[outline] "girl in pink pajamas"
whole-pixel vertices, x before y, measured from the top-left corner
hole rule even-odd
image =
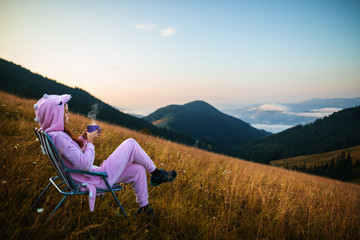
[[[127,139],[102,163],[100,167],[93,165],[95,157],[95,148],[93,144],[100,134],[97,131],[89,133],[85,130],[79,138],[76,138],[69,128],[66,127],[69,120],[68,102],[71,98],[69,94],[61,95],[49,95],[45,94],[34,106],[36,116],[35,120],[39,123],[41,129],[49,134],[61,156],[67,168],[80,170],[106,172],[108,176],[108,181],[111,186],[117,183],[131,183],[136,195],[136,200],[139,205],[139,209],[137,211],[137,215],[143,213],[152,214],[153,210],[148,205],[148,196],[146,172],[151,173],[151,178],[150,185],[156,186],[162,183],[173,181],[176,177],[176,171],[167,172],[161,169],[157,169],[154,163],[137,142],[133,139]],[[106,189],[107,187],[105,183],[100,177],[71,173],[72,177],[76,183],[88,186]],[[94,197],[92,206],[90,203],[90,209],[93,210],[95,199]]]

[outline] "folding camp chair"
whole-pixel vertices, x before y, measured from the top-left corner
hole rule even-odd
[[[39,129],[34,128],[35,133],[41,143],[41,148],[43,153],[47,155],[50,161],[55,168],[58,176],[50,177],[49,180],[50,182],[34,203],[32,207],[34,208],[37,203],[44,194],[47,191],[51,184],[57,189],[59,193],[65,195],[48,218],[46,221],[47,223],[51,217],[58,209],[69,195],[79,195],[88,194],[88,191],[81,191],[82,186],[74,182],[70,174],[71,173],[77,173],[101,177],[107,185],[108,189],[104,189],[96,188],[96,193],[104,193],[111,192],[111,193],[123,214],[127,217],[127,216],[118,199],[114,193],[116,191],[122,190],[122,187],[119,185],[110,186],[107,180],[108,175],[104,172],[85,171],[66,168],[63,161],[60,156],[53,142],[47,133]],[[105,200],[101,194],[102,199]],[[64,185],[61,187],[59,186]]]

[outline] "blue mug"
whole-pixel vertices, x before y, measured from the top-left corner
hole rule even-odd
[[[87,125],[87,132],[92,133],[90,132],[98,131],[98,133],[101,133],[101,127],[99,125],[93,124],[89,124],[91,125]]]

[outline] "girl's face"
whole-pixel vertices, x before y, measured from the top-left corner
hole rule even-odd
[[[65,104],[64,109],[64,125],[68,124],[70,112],[68,110],[68,104]]]

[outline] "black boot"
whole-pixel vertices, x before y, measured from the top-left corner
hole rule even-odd
[[[153,209],[148,205],[146,205],[146,206],[138,208],[137,213],[136,211],[135,217],[138,216],[145,214],[146,215],[155,215]]]
[[[155,186],[157,186],[161,184],[161,183],[170,182],[174,181],[177,175],[177,172],[174,170],[173,170],[170,172],[168,172],[162,169],[159,169],[159,170],[161,173],[157,176],[154,174],[151,175],[151,178],[150,185]]]

